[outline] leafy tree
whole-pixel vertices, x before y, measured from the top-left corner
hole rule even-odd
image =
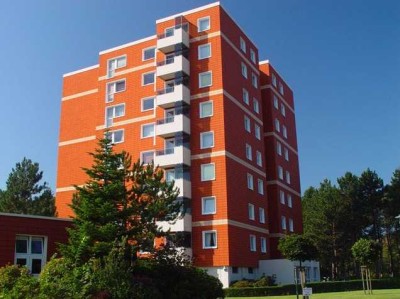
[[[367,266],[371,265],[376,261],[379,256],[380,248],[380,244],[377,242],[363,238],[357,241],[352,247],[352,252],[353,256],[358,263],[363,266]]]
[[[292,261],[300,261],[300,267],[303,261],[316,259],[317,255],[317,250],[311,240],[303,235],[291,234],[292,235],[287,235],[279,240],[278,248],[284,257]]]
[[[56,213],[54,197],[51,190],[48,186],[46,182],[40,183],[43,176],[43,172],[39,170],[39,163],[34,163],[29,159],[25,158],[19,163],[17,163],[15,168],[13,168],[6,183],[6,190],[2,191],[0,189],[0,211],[7,213],[27,214],[47,216],[55,216]]]
[[[177,202],[178,190],[171,184],[164,181],[162,171],[152,165],[145,166],[138,161],[132,165],[130,156],[126,152],[114,153],[110,140],[102,139],[94,153],[90,153],[94,161],[92,167],[84,170],[89,178],[84,187],[76,187],[77,191],[73,198],[71,207],[75,215],[73,222],[74,226],[69,231],[69,243],[60,247],[64,256],[78,265],[85,263],[91,258],[102,258],[110,253],[115,241],[119,242],[126,238],[127,245],[126,259],[135,259],[136,253],[141,250],[152,251],[154,246],[146,247],[149,242],[153,244],[154,238],[163,236],[167,234],[157,226],[156,221],[173,221],[179,216],[181,204]]]

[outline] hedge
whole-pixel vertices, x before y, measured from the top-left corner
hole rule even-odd
[[[224,290],[226,297],[244,297],[267,296],[292,295],[296,293],[295,290],[295,285],[291,284],[292,285],[286,285],[267,287],[259,287],[237,288],[228,288]],[[338,292],[347,291],[362,290],[362,280],[352,280],[350,281],[342,281],[322,282],[308,283],[307,286],[312,288],[314,293]],[[386,279],[372,279],[372,289],[396,289],[400,288],[400,279]],[[299,285],[299,293],[301,289]]]

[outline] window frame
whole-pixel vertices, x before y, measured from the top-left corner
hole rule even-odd
[[[122,143],[124,142],[124,138],[125,134],[124,133],[124,129],[117,129],[119,130],[114,130],[106,132],[106,134],[110,134],[111,135],[111,139],[110,139],[112,144],[117,144]],[[115,142],[115,133],[117,133],[118,132],[122,132],[122,137],[121,141]],[[105,137],[108,138],[108,136]]]
[[[264,237],[260,237],[260,249],[261,253],[267,253],[267,239]]]
[[[106,106],[105,113],[105,125],[107,129],[113,125],[113,121],[115,118],[124,117],[125,115],[125,107],[126,107],[125,103],[120,103],[122,104],[118,104],[110,106]],[[115,116],[115,112],[117,107],[121,107],[122,106],[123,108],[123,114],[118,116]],[[108,110],[111,109],[113,110],[113,115],[111,118],[108,118]],[[111,121],[111,123],[109,125],[108,120],[110,119]]]
[[[154,150],[150,150],[148,151],[142,151],[140,154],[140,162],[146,164],[144,165],[148,165],[150,163],[145,163],[144,159],[143,158],[144,154],[148,153],[152,153],[153,155],[153,161],[154,163],[155,152]]]
[[[207,231],[202,231],[202,244],[203,249],[214,249],[218,248],[218,235],[217,230],[205,230]],[[206,234],[210,234],[208,233],[216,235],[215,236],[215,245],[213,246],[206,246]]]
[[[249,220],[253,220],[254,222],[255,218],[255,208],[254,204],[248,203],[248,216]]]
[[[212,71],[204,71],[206,72],[202,72],[198,74],[198,79],[199,81],[198,88],[202,88],[211,87],[212,85],[213,80],[212,79]],[[210,85],[207,85],[201,86],[202,79],[201,81],[202,76],[207,75],[205,74],[209,74],[210,76]]]
[[[278,97],[274,94],[273,95],[273,102],[274,108],[278,110],[279,108],[279,101]]]
[[[254,97],[253,98],[253,109],[258,115],[260,112],[260,105],[258,100]]]
[[[155,100],[156,100],[154,96],[152,97],[146,97],[141,99],[141,112],[144,112],[151,111],[155,109]],[[149,99],[153,99],[153,108],[148,109],[144,109],[144,102],[148,100],[151,100]]]
[[[262,179],[258,179],[257,182],[257,190],[260,195],[264,195],[264,181]]]
[[[284,157],[286,161],[289,161],[289,152],[288,148],[284,147],[284,151],[283,149],[284,153]]]
[[[112,58],[111,58],[107,60],[107,78],[111,78],[115,76],[115,73],[117,69],[123,68],[127,66],[127,55],[125,54],[120,56]],[[110,68],[110,64],[112,61],[116,61],[116,66],[118,63],[118,59],[122,59],[120,58],[125,58],[125,62],[123,66],[118,67],[117,65],[116,68],[111,70]],[[111,74],[110,76],[110,72],[114,72]]]
[[[243,102],[247,104],[248,106],[249,104],[249,93],[247,89],[243,88],[242,89],[242,96]]]
[[[142,86],[154,85],[156,82],[156,73],[155,71],[151,71],[151,72],[142,73]],[[149,83],[146,84],[145,81],[145,76],[150,74],[153,74],[153,82]]]
[[[217,207],[216,202],[216,197],[214,196],[206,196],[201,198],[202,208],[202,215],[212,215],[216,214]],[[211,212],[206,212],[205,209],[205,201],[208,199],[213,199],[214,203],[214,210]]]
[[[241,62],[241,73],[243,77],[247,79],[248,77],[248,72],[247,65],[243,62]]]
[[[276,117],[274,121],[274,125],[275,131],[276,131],[280,133],[281,132],[280,123],[279,119],[277,118]]]
[[[203,32],[211,29],[211,23],[210,16],[207,16],[199,18],[197,20],[197,32]],[[208,20],[208,24],[207,28],[203,29],[201,29],[200,22],[206,20]]]
[[[255,135],[256,139],[261,140],[261,127],[257,124],[255,122],[255,129],[254,127],[255,131]]]
[[[282,156],[282,143],[281,145],[280,141],[277,140],[276,143],[276,153],[280,156]]]
[[[247,173],[247,188],[251,190],[254,190],[254,186],[253,175],[249,173]]]
[[[215,163],[213,162],[211,163],[205,163],[200,165],[201,167],[201,180],[202,182],[213,181],[216,179],[216,170]],[[212,165],[214,170],[214,174],[212,178],[206,179],[204,177],[204,173],[203,169],[207,166],[211,166]]]
[[[277,87],[277,79],[275,74],[273,73],[272,72],[271,77],[272,85],[275,87]]]
[[[254,88],[258,88],[258,76],[252,72],[252,84]]]
[[[285,139],[289,138],[288,137],[287,132],[287,127],[284,125],[282,125],[282,134]]]
[[[245,146],[245,150],[246,158],[251,161],[252,161],[252,149],[251,145],[250,145],[246,143]]]
[[[265,216],[265,209],[261,207],[259,207],[259,222],[263,224],[265,224],[266,221]]]
[[[256,55],[255,51],[251,48],[250,49],[250,59],[254,64],[258,63],[255,61],[257,61],[256,59]]]
[[[200,149],[204,149],[213,148],[215,145],[214,131],[209,131],[205,132],[201,132],[200,135]],[[205,146],[204,143],[203,136],[208,136],[206,135],[211,135],[212,137],[212,145],[210,146]]]
[[[211,58],[212,56],[211,47],[211,43],[205,43],[207,44],[202,44],[198,46],[198,60],[202,60],[204,59]],[[203,48],[207,47],[208,46],[209,48],[209,56],[201,57],[200,58],[200,53],[201,53],[200,49]]]
[[[277,170],[278,168],[278,178],[282,180],[284,179],[283,176],[284,175],[283,171],[283,167],[279,165],[278,166]]]
[[[280,109],[280,111],[283,117],[286,117],[286,108],[284,104],[284,103],[281,102]]]
[[[262,153],[260,151],[256,151],[256,164],[261,167],[263,166],[262,157]]]
[[[201,102],[199,104],[199,118],[203,118],[212,117],[213,115],[213,101],[211,100],[207,101]],[[205,115],[207,116],[202,115],[202,106],[206,104],[211,104],[211,114],[209,115]]]
[[[285,194],[283,190],[280,190],[279,193],[280,203],[284,205],[286,204],[285,198]]]
[[[244,115],[244,121],[245,131],[248,131],[246,132],[251,133],[251,123],[250,118],[246,115]]]
[[[283,230],[287,230],[286,216],[285,218],[285,216],[281,216],[281,229]]]
[[[251,252],[255,252],[257,251],[256,236],[251,234],[250,234],[249,238],[250,244],[250,250]]]
[[[154,138],[155,136],[155,123],[153,122],[154,123],[150,123],[142,124],[141,127],[141,139],[150,138]],[[149,126],[153,126],[153,134],[148,136],[144,136],[144,127],[148,127]]]
[[[291,194],[287,194],[287,199],[288,207],[291,208],[293,207],[293,201],[292,196]]]
[[[38,235],[32,235],[16,234],[14,241],[14,265],[17,265],[17,259],[25,259],[26,263],[25,265],[32,274],[35,277],[39,275],[47,262],[48,238],[48,236]],[[42,247],[41,249],[42,253],[32,253],[32,242],[35,239],[41,239],[41,243]],[[17,240],[26,240],[27,249],[26,252],[17,252],[17,245],[16,247]],[[41,265],[39,273],[33,273],[33,269],[32,260],[38,260],[41,259]]]
[[[287,170],[286,169],[285,176],[285,180],[287,184],[291,184],[291,176],[289,171]]]
[[[294,232],[294,222],[292,218],[289,218],[288,221],[289,230],[290,232]]]
[[[114,101],[114,98],[116,93],[120,93],[126,91],[126,80],[124,77],[123,79],[119,79],[111,82],[107,82],[106,87],[106,96],[105,101],[106,103],[110,103]],[[119,82],[124,82],[124,89],[119,91],[116,91],[116,87],[117,83],[121,83]],[[110,85],[115,85],[114,89],[115,89],[113,93],[109,93],[109,86],[112,86]],[[110,101],[110,96],[112,96],[111,100]]]
[[[248,52],[247,51],[247,47],[246,42],[243,38],[243,37],[240,36],[240,50],[244,53]]]
[[[142,61],[146,61],[155,59],[156,57],[156,48],[158,47],[153,46],[151,47],[150,47],[142,49]],[[153,50],[152,49],[154,50],[154,56],[151,58],[147,58],[146,60],[145,56],[145,52],[149,50]]]

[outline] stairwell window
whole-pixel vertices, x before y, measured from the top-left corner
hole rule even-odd
[[[200,45],[198,47],[198,59],[200,60],[205,59],[211,57],[211,45],[209,42],[208,44]]]
[[[108,69],[107,74],[108,78],[110,78],[114,76],[115,72],[116,69],[121,68],[126,66],[126,64],[127,58],[126,55],[119,57],[108,60]]]
[[[202,32],[210,29],[210,18],[209,16],[198,19],[197,22],[198,32]]]
[[[208,72],[203,72],[199,74],[199,88],[201,88],[208,87],[212,85],[212,72],[210,71],[206,71]]]
[[[213,230],[209,230],[211,231],[204,231],[202,232],[203,244],[203,249],[212,249],[217,248],[217,231]]]
[[[125,79],[117,81],[108,83],[107,86],[106,102],[108,103],[113,101],[114,99],[114,94],[117,93],[125,91],[126,84]]]

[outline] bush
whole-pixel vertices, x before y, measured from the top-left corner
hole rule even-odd
[[[39,291],[39,284],[36,278],[31,275],[26,267],[21,267],[14,265],[7,265],[7,266],[0,268],[0,294],[1,298],[23,299],[26,298],[37,298]]]
[[[272,286],[276,285],[275,280],[273,277],[263,275],[258,281],[244,279],[239,281],[233,282],[230,287],[233,288],[239,288],[258,287]]]

